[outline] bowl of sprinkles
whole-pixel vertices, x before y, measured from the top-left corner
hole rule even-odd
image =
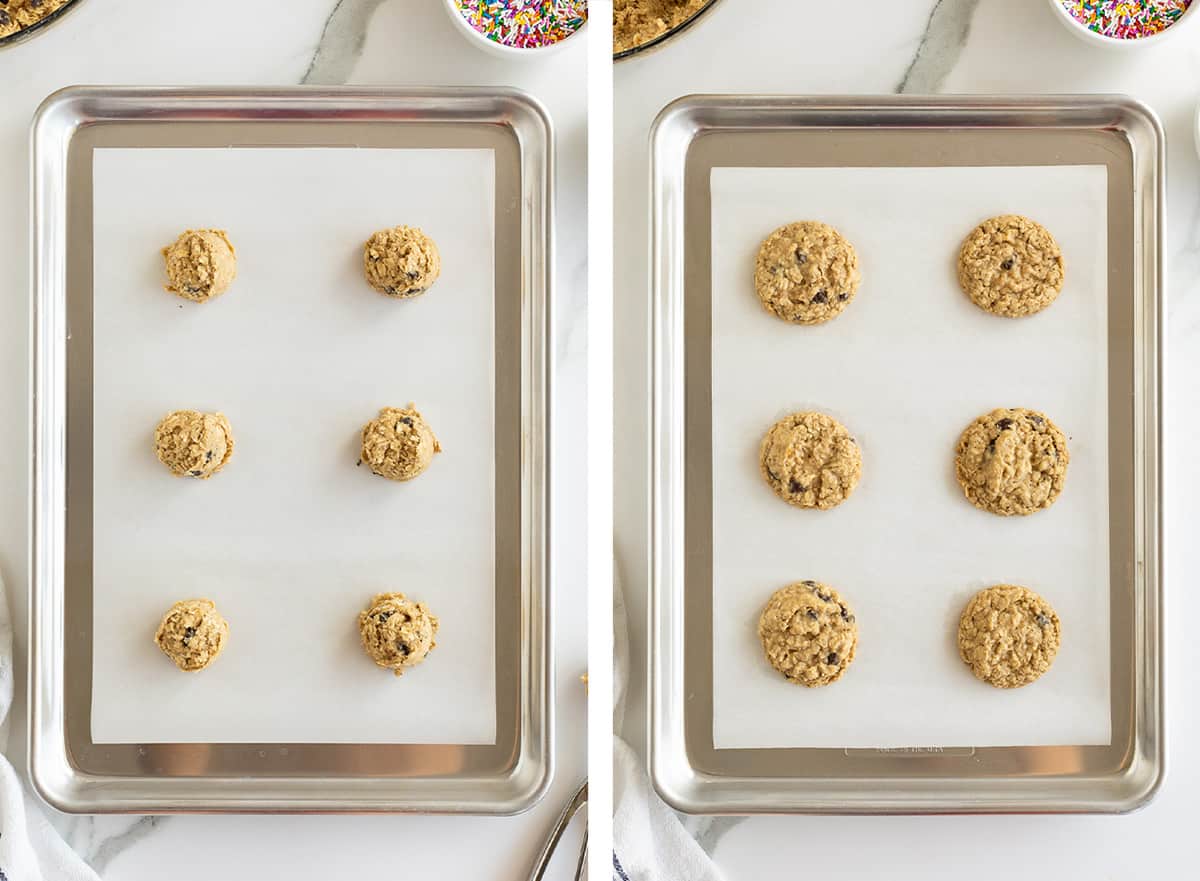
[[[587,0],[445,0],[449,12],[461,31],[482,48],[496,54],[511,57],[542,55],[559,48],[571,38],[583,30],[587,20]]]
[[[1185,23],[1194,20],[1200,1],[1186,0],[1050,0],[1050,4],[1060,18],[1075,35],[1092,44],[1120,48],[1131,48],[1157,43],[1181,30]]]

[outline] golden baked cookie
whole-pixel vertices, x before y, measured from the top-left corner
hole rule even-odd
[[[416,227],[398,226],[392,228],[376,231],[364,245],[364,271],[367,282],[377,291],[391,297],[403,299],[415,297],[425,292],[439,278],[441,265],[439,251],[433,240]]]
[[[755,290],[764,308],[773,315],[788,322],[805,325],[818,324],[837,317],[853,298],[861,281],[856,250],[835,228],[817,221],[802,221],[785,225],[772,232],[761,244],[756,260],[754,278]]]
[[[974,595],[961,614],[957,639],[960,656],[977,678],[997,688],[1016,688],[1032,683],[1050,668],[1060,647],[1061,623],[1053,608],[1039,595],[1024,587],[1004,584],[987,588]]]
[[[393,671],[398,677],[406,670],[421,663],[436,645],[435,639],[439,626],[439,621],[423,602],[414,602],[401,593],[380,593],[373,597],[368,607],[360,613],[358,621],[362,644],[369,657],[379,666]]]
[[[767,661],[791,682],[809,687],[825,686],[839,679],[854,659],[857,642],[857,630],[855,618],[848,605],[833,588],[816,581],[804,581],[787,585],[773,593],[760,616],[758,630]]]
[[[958,442],[956,457],[956,477],[968,500],[978,508],[1000,515],[1027,515],[1048,507],[1056,501],[1064,488],[1069,456],[1066,439],[1062,431],[1043,413],[1022,408],[1000,408],[977,418],[963,432]]]
[[[165,290],[192,301],[204,302],[218,296],[227,290],[236,277],[236,253],[224,229],[185,230],[173,243],[162,250],[168,279]]]
[[[228,637],[228,624],[217,610],[214,603],[207,599],[194,599],[176,602],[166,613],[157,629],[154,639],[156,644],[176,665],[180,670],[191,672],[203,669],[213,662],[223,649]]]
[[[427,469],[435,453],[441,452],[440,444],[413,403],[406,408],[381,408],[378,416],[363,427],[360,460],[376,474],[396,481],[406,481],[416,477]]]
[[[193,410],[178,410],[170,413],[159,422],[155,431],[155,452],[157,457],[175,476],[207,479],[222,469],[232,456],[234,443],[231,426],[222,413],[204,413]]]
[[[793,413],[779,420],[766,433],[760,446],[760,470],[769,487],[783,500],[797,507],[827,509],[837,506],[851,495],[861,476],[861,453],[855,440],[841,423],[826,414],[811,411]]]
[[[1058,245],[1049,231],[1031,219],[1018,215],[1002,215],[985,220],[967,236],[961,247],[958,260],[958,279],[963,291],[981,308],[997,316],[1018,317],[1031,315],[1049,306],[1059,296],[1064,280],[1064,260]]]

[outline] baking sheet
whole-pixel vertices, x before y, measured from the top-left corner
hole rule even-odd
[[[1102,166],[970,168],[716,168],[712,173],[713,619],[714,747],[904,747],[1103,744],[1110,743],[1109,639],[1106,169]],[[953,477],[953,445],[971,419],[997,406],[1025,406],[1046,411],[1068,434],[1071,460],[1066,489],[1054,507],[1025,518],[1001,518],[972,508]],[[773,228],[806,217],[836,225],[857,246],[864,280],[855,300],[838,319],[818,327],[791,327],[759,307],[751,282],[756,247]],[[1066,256],[1066,283],[1057,303],[1039,315],[1017,321],[995,318],[976,308],[958,289],[954,268],[961,239],[983,218],[1009,212],[1027,214],[1050,228]],[[1001,692],[976,680],[958,658],[954,635],[962,606],[977,589],[1000,582],[1025,584],[1051,600],[1063,622],[1063,645],[1052,669],[1034,686]],[[784,681],[763,659],[756,632],[757,614],[774,588],[805,578],[832,583],[854,607],[860,632],[857,657],[841,681],[826,689],[802,689]],[[827,411],[851,428],[864,452],[863,478],[852,498],[831,512],[804,511],[785,505],[770,492],[758,474],[757,451],[763,432],[780,416],[799,408]]]
[[[256,149],[101,149],[94,159],[94,461],[94,626],[92,732],[96,742],[362,742],[487,744],[495,741],[493,326],[494,158],[491,150]],[[426,663],[398,678],[370,663],[357,642],[356,616],[373,592],[398,589],[428,603],[441,622],[436,648]],[[438,242],[444,267],[437,285],[422,298],[398,303],[373,293],[361,278],[361,244],[373,230],[401,223],[421,226]],[[356,467],[358,430],[383,406],[403,406],[413,400],[425,414],[445,450],[419,480],[398,485]],[[225,412],[238,445],[227,469],[209,481],[176,480],[153,458],[152,429],[165,412],[183,407]],[[226,227],[238,251],[238,278],[229,292],[208,304],[193,304],[163,292],[160,248],[186,227]],[[158,651],[150,639],[162,613],[175,599],[210,596],[230,622],[229,646],[202,674],[180,674]]]

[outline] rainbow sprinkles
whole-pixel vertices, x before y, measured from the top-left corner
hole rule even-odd
[[[501,45],[519,49],[541,48],[564,40],[582,27],[587,19],[587,0],[454,0],[461,14],[470,26],[488,39]]]
[[[1121,40],[1132,40],[1158,34],[1177,22],[1190,6],[1192,0],[1061,0],[1063,8],[1073,17],[1090,30],[1100,35]]]

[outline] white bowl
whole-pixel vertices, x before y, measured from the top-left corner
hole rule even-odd
[[[1194,0],[1175,23],[1159,33],[1142,38],[1124,39],[1110,37],[1099,34],[1089,29],[1070,14],[1059,0],[1047,0],[1059,19],[1077,38],[1091,45],[1124,51],[1158,44],[1193,24],[1200,14],[1200,0]]]
[[[544,46],[532,48],[519,48],[504,45],[489,39],[471,26],[461,13],[455,0],[443,0],[444,6],[460,32],[477,46],[494,55],[509,58],[521,58],[544,57],[557,51],[580,35],[587,28],[587,22],[577,30],[562,40]]]

